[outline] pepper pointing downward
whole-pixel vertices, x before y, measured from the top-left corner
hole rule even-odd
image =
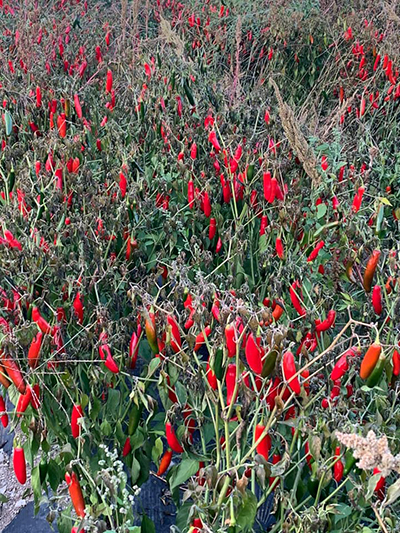
[[[289,387],[295,394],[299,395],[301,391],[299,380],[296,374],[297,372],[293,352],[288,351],[284,354],[282,363],[283,375]]]
[[[375,342],[370,346],[365,354],[361,364],[360,371],[360,377],[364,380],[368,378],[374,369],[376,364],[378,361],[381,351],[381,346],[378,337]]]

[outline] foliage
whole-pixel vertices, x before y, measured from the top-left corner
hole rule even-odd
[[[3,27],[1,96],[4,105],[1,124],[0,199],[0,360],[4,376],[13,359],[29,386],[40,385],[40,407],[31,402],[21,417],[11,410],[11,428],[21,425],[26,458],[31,467],[36,507],[64,488],[65,471],[78,474],[87,510],[81,525],[88,531],[154,531],[151,519],[134,515],[132,503],[172,442],[166,439],[166,422],[171,423],[183,452],[176,452],[165,478],[177,508],[176,531],[342,531],[391,530],[397,521],[395,468],[384,477],[392,489],[387,500],[378,472],[358,469],[350,447],[340,447],[335,432],[387,434],[392,454],[399,453],[398,420],[396,349],[399,331],[398,266],[399,172],[398,137],[400,86],[394,34],[396,11],[376,15],[374,4],[325,10],[321,2],[278,1],[267,7],[255,2],[221,4],[186,2],[70,2],[62,1],[4,3],[0,16]],[[359,378],[361,358],[378,336],[382,347],[373,381]],[[34,307],[51,326],[42,341],[39,363],[28,365],[28,352],[39,327]],[[282,355],[292,350],[302,391],[296,395]],[[57,519],[60,532],[69,531],[78,521],[72,506]],[[340,380],[331,381],[332,366],[353,347]],[[84,409],[73,438],[70,418],[74,404]],[[2,392],[15,407],[20,397],[15,382]],[[368,262],[374,249],[381,253],[374,269]],[[255,437],[257,423],[266,428],[260,439]],[[272,439],[267,451],[261,445],[266,434]],[[373,291],[369,291],[365,271],[370,272]],[[209,233],[215,218],[215,236]],[[257,356],[263,368],[256,372]]]

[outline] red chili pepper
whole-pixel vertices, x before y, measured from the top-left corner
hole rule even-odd
[[[127,189],[127,179],[124,173],[120,171],[119,176],[119,187],[121,194],[122,199],[125,198]]]
[[[4,428],[6,428],[8,425],[8,415],[6,412],[6,407],[5,402],[2,396],[0,394],[0,420]]]
[[[236,354],[236,330],[234,324],[230,323],[232,324],[228,324],[225,328],[225,337],[228,353],[228,357],[234,357]]]
[[[167,316],[167,321],[171,329],[171,338],[170,343],[172,350],[176,353],[180,352],[181,350],[182,343],[178,325],[176,320],[174,316],[170,315]]]
[[[382,312],[382,299],[381,288],[379,285],[375,285],[372,292],[372,302],[374,310],[377,315],[380,315]]]
[[[79,436],[81,431],[81,427],[78,421],[81,417],[82,419],[84,415],[81,405],[76,405],[76,403],[73,407],[71,417],[71,430],[73,438],[77,439]]]
[[[106,91],[107,93],[111,93],[113,82],[113,78],[112,71],[110,70],[107,71],[106,86]]]
[[[20,418],[22,415],[26,410],[31,402],[32,396],[32,391],[30,386],[28,385],[26,389],[26,390],[25,394],[20,394],[17,405],[16,410],[17,417]]]
[[[123,448],[122,456],[125,457],[130,453],[132,449],[130,439],[130,437],[127,437],[125,442]]]
[[[51,327],[49,323],[42,317],[37,307],[33,307],[32,312],[32,319],[37,325],[42,332],[42,333],[46,334],[50,334],[51,332]]]
[[[352,209],[354,213],[358,212],[361,206],[363,195],[365,191],[365,188],[360,186],[353,200]]]
[[[83,116],[81,106],[78,95],[76,93],[74,96],[74,103],[77,116],[80,120]]]
[[[193,160],[195,160],[197,156],[197,146],[195,142],[193,142],[193,143],[190,150],[190,155]]]
[[[310,254],[307,259],[307,262],[310,262],[314,260],[318,256],[319,252],[324,246],[324,241],[320,241],[315,247]]]
[[[194,184],[193,180],[189,180],[188,185],[188,202],[190,209],[193,209],[194,207],[194,196],[195,198],[194,191]]]
[[[157,476],[160,476],[164,474],[168,469],[169,465],[170,465],[173,453],[171,449],[167,449],[162,458],[161,459],[159,467],[157,472]]]
[[[32,392],[31,403],[32,407],[36,410],[40,407],[41,403],[40,402],[40,388],[38,384],[35,384],[32,388]]]
[[[272,181],[270,172],[265,172],[263,175],[263,185],[264,197],[267,202],[270,202],[272,187],[271,183]]]
[[[262,364],[262,352],[254,338],[253,332],[247,338],[246,346],[245,351],[246,359],[249,366],[256,374],[261,374],[263,365]]]
[[[212,356],[209,356],[209,358],[207,362],[206,370],[206,374],[207,380],[210,386],[213,390],[216,390],[217,388],[217,380],[216,376],[210,366],[210,357]]]
[[[23,486],[26,482],[26,465],[24,449],[18,446],[14,448],[13,455],[13,466],[15,475],[19,483]]]
[[[205,338],[207,338],[211,333],[211,328],[210,326],[206,326],[204,330],[204,332],[199,333],[196,338],[195,340],[195,344],[194,349],[195,352],[199,350],[201,346],[205,343]]]
[[[300,316],[304,316],[306,315],[306,311],[302,305],[302,296],[300,282],[297,280],[292,283],[292,284],[290,288],[290,295],[291,301],[293,306]]]
[[[385,491],[385,477],[383,476],[381,476],[378,481],[375,487],[374,492],[375,492],[379,493],[379,497],[383,499]],[[373,475],[379,474],[381,472],[376,466],[373,471]]]
[[[216,220],[215,218],[211,218],[210,220],[209,231],[209,240],[212,241],[216,233]]]
[[[301,391],[299,380],[297,376],[294,375],[297,373],[294,356],[292,352],[288,351],[284,354],[282,363],[283,375],[287,383],[290,388],[295,394],[299,395]]]
[[[219,236],[216,246],[216,250],[215,248],[216,253],[219,253],[221,251],[222,247],[222,241],[220,237]]]
[[[138,355],[139,343],[139,339],[135,331],[133,333],[130,340],[129,347],[130,368],[133,369],[135,368]]]
[[[42,103],[41,89],[38,85],[36,88],[36,107],[39,108],[41,107]]]
[[[61,113],[57,118],[57,124],[58,132],[61,138],[65,138],[66,136],[66,117],[65,113]]]
[[[268,461],[269,459],[269,454],[271,447],[271,438],[267,433],[261,440],[259,444],[257,445],[256,449],[257,453],[261,455]],[[255,428],[255,434],[254,439],[256,443],[261,436],[265,429],[265,425],[257,424]]]
[[[85,515],[85,504],[82,492],[79,481],[76,475],[73,471],[71,475],[67,473],[65,475],[65,480],[67,483],[69,492],[73,506],[77,515],[82,519]]]
[[[400,375],[400,354],[398,350],[396,348],[393,353],[392,359],[393,369],[393,374],[396,376]]]
[[[166,375],[167,387],[168,392],[168,396],[172,403],[177,403],[178,401],[178,399],[175,392],[174,386],[171,386],[170,378],[169,375]]]
[[[227,397],[226,402],[229,406],[231,402],[236,400],[236,396],[235,398],[233,398],[233,394],[236,382],[236,373],[237,369],[235,364],[229,364],[227,368],[225,380],[226,381],[227,393]]]
[[[147,313],[145,319],[145,330],[147,339],[151,349],[154,354],[157,354],[159,350],[158,351],[157,335],[156,330],[155,315],[152,306]]]
[[[218,153],[221,151],[221,147],[218,141],[215,131],[211,131],[208,138],[209,141],[212,145],[216,153]]]
[[[105,365],[111,372],[116,374],[119,373],[119,368],[114,359],[112,355],[110,347],[106,344],[104,344],[99,346],[99,353],[102,360],[106,359],[105,360]]]
[[[328,310],[327,316],[325,320],[316,325],[315,330],[315,331],[319,333],[325,331],[326,331],[330,328],[331,328],[334,323],[336,315],[336,313],[334,310],[330,310],[329,312]]]
[[[79,324],[83,324],[83,315],[84,309],[79,290],[76,295],[73,303],[73,307],[76,315],[78,319]]]
[[[211,204],[209,196],[207,191],[205,191],[203,197],[203,211],[205,215],[207,218],[210,217],[211,213]]]
[[[364,273],[363,282],[364,287],[365,291],[369,293],[371,289],[373,279],[379,260],[381,253],[379,250],[374,250],[371,255],[369,259]]]
[[[332,381],[335,381],[342,378],[345,374],[347,371],[349,367],[347,359],[348,352],[346,352],[340,357],[333,368],[332,372],[330,378],[331,376]]]
[[[281,238],[278,237],[276,240],[275,245],[276,252],[279,258],[282,259],[284,258],[284,251],[283,244]]]
[[[28,352],[28,363],[30,367],[34,369],[37,368],[38,363],[39,363],[40,356],[40,352],[43,336],[43,332],[39,331],[32,341]]]
[[[333,471],[333,476],[336,482],[339,483],[343,477],[344,471],[344,466],[341,460],[339,460],[334,464]],[[335,452],[335,456],[336,458],[340,457],[340,446],[337,446]]]
[[[166,422],[165,429],[166,433],[166,437],[168,445],[174,452],[178,453],[182,453],[185,451],[179,442],[174,429],[170,422]]]
[[[26,390],[26,385],[18,364],[16,363],[10,355],[3,353],[0,349],[0,361],[2,366],[6,372],[8,376],[14,384],[20,394],[24,394]]]

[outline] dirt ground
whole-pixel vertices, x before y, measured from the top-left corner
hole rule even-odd
[[[27,474],[27,481],[25,485],[20,485],[16,479],[13,471],[12,460],[1,448],[0,450],[0,532],[2,532],[18,513],[33,497],[30,487],[30,474],[28,470]],[[7,501],[2,503],[3,497],[7,498]]]

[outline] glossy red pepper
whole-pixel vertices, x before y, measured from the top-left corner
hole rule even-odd
[[[78,291],[75,297],[73,304],[74,311],[78,319],[79,324],[83,324],[83,315],[84,309],[83,304],[81,298],[80,292]]]
[[[320,333],[321,332],[326,331],[330,328],[331,328],[334,323],[336,315],[336,312],[333,310],[329,310],[331,311],[328,311],[326,319],[318,324],[317,324],[315,328],[316,332]]]
[[[178,453],[182,453],[185,451],[179,442],[174,429],[170,422],[166,422],[165,428],[166,434],[166,438],[168,445],[174,452]]]
[[[381,288],[379,285],[375,285],[372,291],[372,305],[373,303],[374,312],[379,316],[382,312],[382,297]]]
[[[112,88],[113,84],[113,78],[112,71],[110,70],[107,71],[106,84],[106,91],[107,93],[111,93]]]
[[[255,339],[253,333],[250,333],[247,338],[246,346],[245,351],[246,360],[250,368],[257,374],[261,374],[262,370],[262,352]]]
[[[32,396],[32,390],[29,384],[26,388],[25,394],[20,394],[17,405],[16,410],[17,417],[20,418],[22,415],[26,410],[31,402]]]
[[[193,143],[190,150],[190,155],[193,160],[195,160],[197,156],[197,146],[195,142],[193,142]]]
[[[139,343],[139,339],[136,333],[137,332],[133,332],[130,340],[129,347],[129,352],[130,368],[133,369],[136,367],[136,363],[138,355]]]
[[[119,373],[119,368],[114,359],[112,355],[110,347],[106,344],[101,344],[99,347],[99,354],[101,359],[105,361],[105,365],[111,372],[116,374]]]
[[[33,369],[37,368],[38,362],[39,364],[41,346],[43,337],[43,332],[39,331],[32,341],[28,352],[28,365]]]
[[[277,254],[280,259],[283,259],[284,257],[284,251],[283,244],[281,238],[278,237],[276,240],[275,245],[275,249]]]
[[[400,374],[400,353],[396,348],[393,353],[392,359],[393,369],[393,373],[395,376],[399,376]]]
[[[344,376],[347,371],[349,367],[347,359],[347,352],[341,356],[338,360],[333,368],[333,369],[330,376],[333,381],[340,379]]]
[[[173,453],[171,449],[167,449],[162,458],[161,459],[157,474],[159,476],[163,475],[168,469],[169,465],[170,465]]]
[[[334,465],[333,470],[333,474],[334,480],[338,483],[342,480],[344,472],[344,466],[341,460],[339,459]],[[336,458],[340,457],[340,447],[338,446],[335,451],[335,456]]]
[[[13,455],[13,466],[15,475],[19,483],[23,486],[26,482],[26,465],[24,449],[18,446],[14,448]]]
[[[221,151],[221,147],[217,138],[216,133],[215,131],[211,131],[208,138],[209,141],[212,145],[216,153],[218,153]]]
[[[307,262],[310,262],[314,260],[318,255],[320,251],[324,246],[324,241],[320,241],[314,248],[307,258]]]
[[[228,357],[234,357],[236,354],[236,332],[235,325],[232,323],[227,325],[225,328],[225,339],[228,353]]]
[[[209,358],[207,362],[206,370],[206,374],[207,380],[210,386],[213,390],[217,390],[217,378],[215,374],[211,368],[210,363],[210,357],[212,356],[209,356]]]
[[[209,231],[209,240],[212,241],[216,233],[216,220],[215,218],[211,218],[210,220]]]
[[[290,288],[290,295],[291,301],[293,306],[300,316],[304,316],[306,315],[306,311],[303,306],[300,282],[297,280],[292,283],[292,284]]]
[[[227,395],[226,402],[229,406],[231,402],[236,400],[236,396],[234,399],[233,396],[234,390],[236,382],[236,374],[237,370],[235,364],[229,364],[227,368],[225,380],[226,382],[227,391]]]
[[[176,320],[174,316],[168,314],[167,319],[168,325],[170,326],[171,332],[171,338],[170,343],[172,350],[176,353],[180,352],[181,350],[182,343],[178,325]]]
[[[32,312],[32,319],[37,325],[42,332],[42,333],[47,334],[51,334],[52,329],[51,328],[50,324],[42,317],[37,307],[33,307]]]
[[[84,416],[83,410],[81,406],[82,405],[76,405],[76,403],[73,407],[71,417],[71,431],[73,438],[77,439],[79,437],[81,430],[81,426],[78,422],[78,420]]]
[[[126,439],[123,447],[122,456],[125,457],[130,453],[132,449],[130,439],[130,437],[127,437]]]
[[[258,454],[262,455],[267,462],[269,459],[269,454],[271,447],[271,438],[267,433],[261,440],[259,444],[257,445],[256,450]],[[256,442],[259,440],[265,429],[265,425],[257,424],[255,430],[254,441]]]
[[[287,351],[283,356],[282,364],[283,374],[285,380],[290,388],[295,394],[299,395],[301,391],[299,380],[297,376],[294,375],[297,373],[293,352]]]
[[[6,407],[4,399],[0,394],[0,420],[4,428],[6,428],[8,425],[8,415],[6,411]]]
[[[67,473],[65,475],[65,480],[67,484],[71,500],[76,513],[78,517],[83,518],[85,515],[85,504],[82,492],[79,481],[74,471],[71,474]]]

